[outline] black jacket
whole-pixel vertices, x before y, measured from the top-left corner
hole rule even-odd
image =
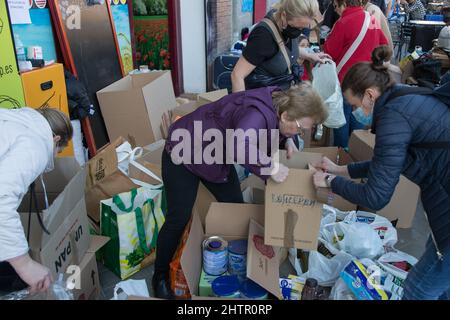
[[[412,144],[439,141],[450,141],[450,108],[433,95],[410,95],[396,98],[386,103],[389,94],[401,86],[395,86],[386,92],[378,99],[374,109],[374,118],[376,130],[376,142],[372,161],[356,163],[347,167],[352,178],[368,178],[366,184],[356,184],[342,177],[338,177],[332,181],[332,191],[355,203],[376,210],[380,210],[388,204],[393,194],[401,173],[419,186],[421,190],[421,198],[433,233],[438,246],[441,251],[446,250],[450,247],[450,149],[430,149],[413,147]]]

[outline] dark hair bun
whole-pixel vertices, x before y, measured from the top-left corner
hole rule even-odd
[[[388,68],[384,65],[385,62],[389,62],[391,58],[393,53],[391,49],[387,46],[383,45],[378,47],[373,50],[372,55],[372,66],[374,70],[384,71]]]

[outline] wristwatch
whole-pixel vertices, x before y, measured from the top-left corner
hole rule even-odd
[[[327,175],[325,178],[325,182],[328,188],[331,188],[331,182],[333,178],[333,176],[331,175]]]

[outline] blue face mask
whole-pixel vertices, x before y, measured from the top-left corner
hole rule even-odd
[[[354,111],[352,113],[356,120],[365,126],[370,127],[372,124],[373,118],[373,114],[371,113],[368,115],[366,115],[361,107],[359,107]]]

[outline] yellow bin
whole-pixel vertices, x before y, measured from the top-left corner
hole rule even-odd
[[[45,105],[60,110],[69,116],[67,94],[65,82],[63,65],[56,62],[55,64],[27,72],[21,74],[26,106],[34,108],[38,108]],[[63,157],[74,156],[73,145],[71,140],[69,145],[59,156]]]

